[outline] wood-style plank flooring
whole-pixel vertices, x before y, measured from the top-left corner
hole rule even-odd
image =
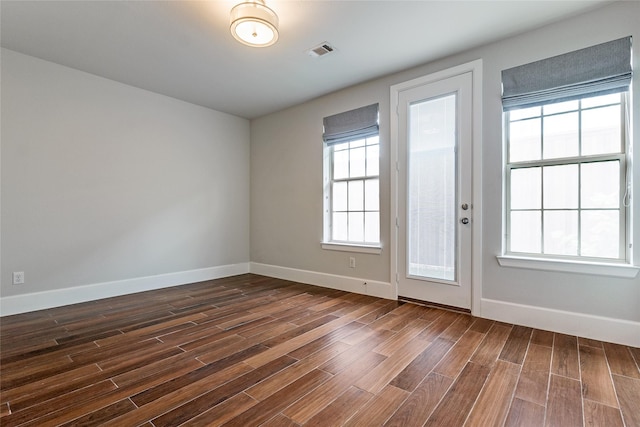
[[[245,275],[1,318],[0,425],[5,426],[213,426],[506,426],[640,426],[640,349],[476,318],[463,314],[252,275]]]

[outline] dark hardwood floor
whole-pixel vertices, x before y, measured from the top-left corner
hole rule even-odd
[[[1,318],[1,426],[179,426],[233,425],[238,426],[529,426],[640,426],[640,349],[475,318],[462,314],[284,281],[255,275],[244,275]]]

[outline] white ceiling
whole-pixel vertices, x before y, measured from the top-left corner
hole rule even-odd
[[[262,49],[246,47],[233,39],[229,31],[229,10],[241,0],[177,1],[19,1],[1,0],[1,43],[3,47],[189,102],[247,118],[255,118],[351,85],[427,62],[599,7],[610,0],[568,1],[527,1],[513,0],[491,1],[367,1],[267,0],[267,4],[280,16],[280,39],[276,45]],[[311,58],[306,51],[325,41],[333,45],[337,51],[321,58]]]

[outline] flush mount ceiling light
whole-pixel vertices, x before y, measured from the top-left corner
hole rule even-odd
[[[275,12],[266,6],[264,0],[251,0],[239,4],[231,9],[231,21],[230,30],[235,39],[246,45],[254,47],[266,47],[274,44],[278,39],[278,18]]]

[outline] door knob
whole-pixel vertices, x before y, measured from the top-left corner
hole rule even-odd
[[[465,217],[461,219],[461,223],[466,225],[467,224],[469,223],[469,219]]]
[[[470,206],[466,203],[463,203],[461,206],[461,207],[463,210],[467,210],[469,207]]]

